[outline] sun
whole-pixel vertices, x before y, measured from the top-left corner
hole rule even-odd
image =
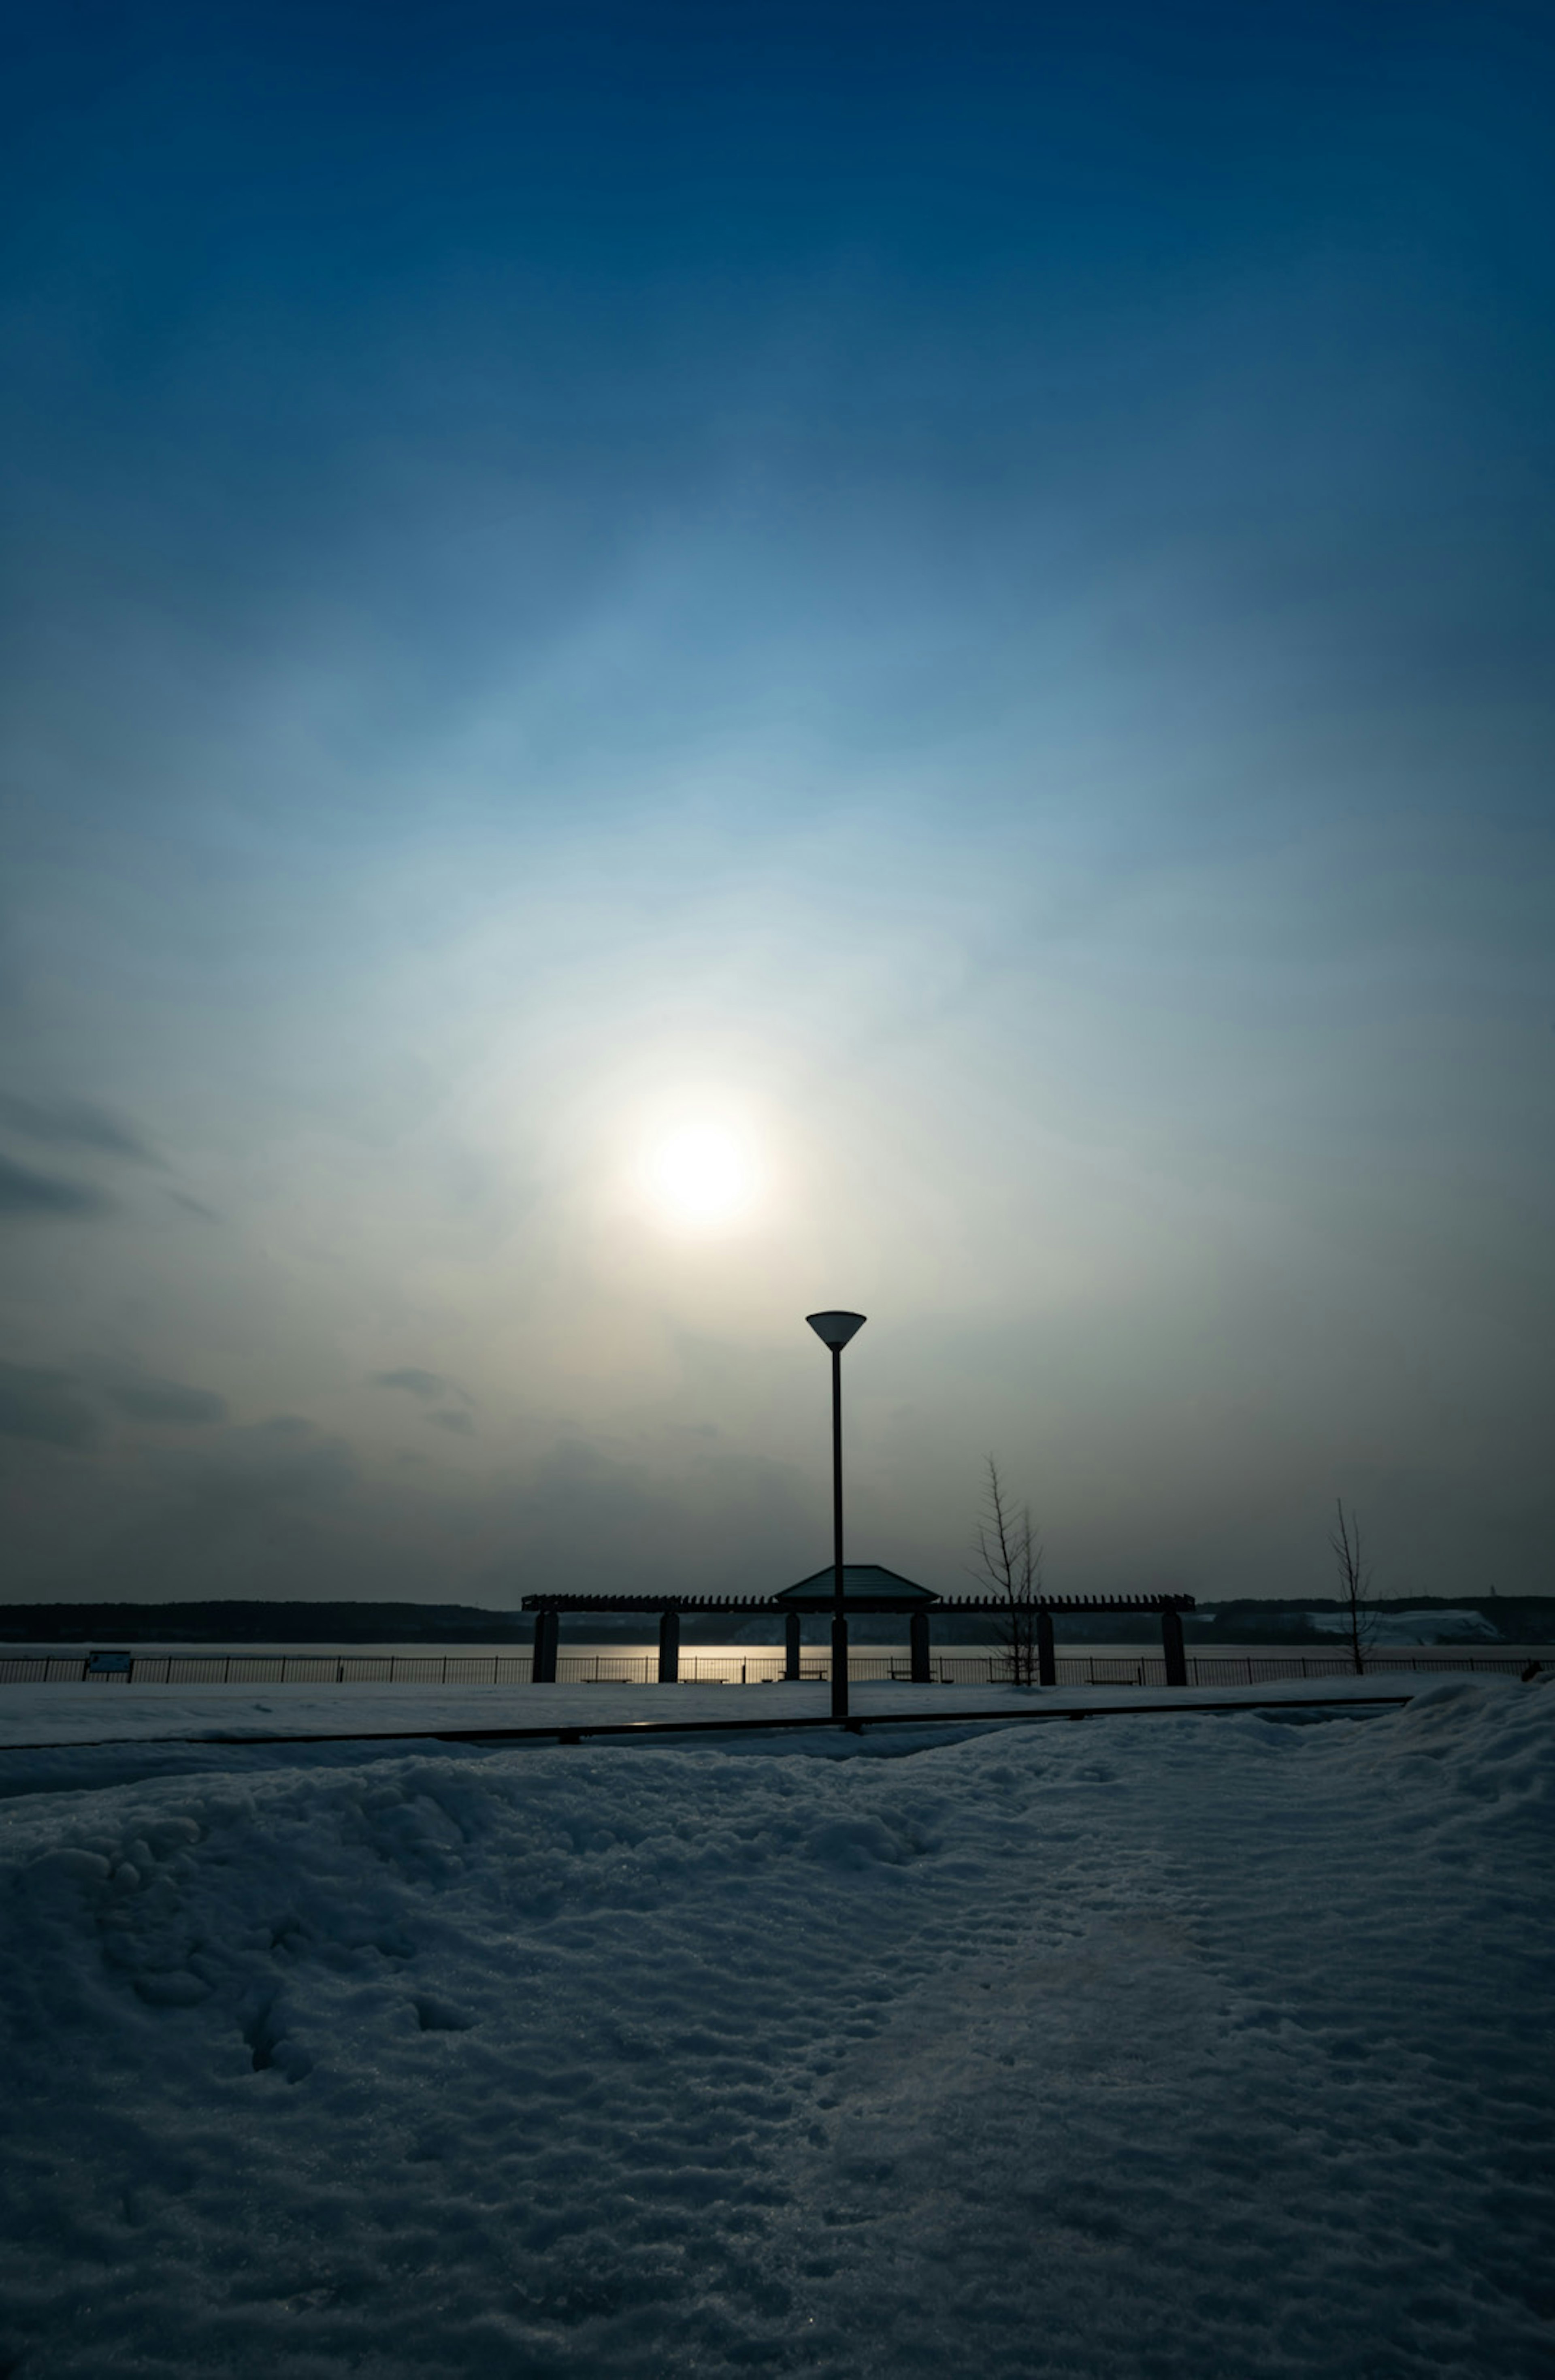
[[[735,1221],[750,1203],[756,1189],[755,1172],[747,1148],[739,1135],[724,1125],[697,1122],[670,1130],[649,1145],[642,1172],[651,1200],[663,1218],[685,1228],[709,1228]]]

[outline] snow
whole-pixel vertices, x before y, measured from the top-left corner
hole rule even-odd
[[[1431,1609],[1405,1613],[1368,1612],[1366,1617],[1367,1640],[1380,1645],[1430,1645],[1474,1641],[1500,1643],[1500,1632],[1484,1612],[1466,1609]],[[1350,1624],[1346,1612],[1312,1610],[1301,1614],[1315,1632],[1347,1635]]]
[[[585,1685],[493,1687],[272,1687],[256,1693],[251,1685],[140,1688],[101,1683],[0,1686],[0,1746],[89,1742],[108,1740],[363,1733],[621,1725],[676,1720],[747,1722],[767,1718],[825,1717],[830,1711],[830,1687],[797,1683],[753,1687],[686,1684],[662,1688]],[[1048,1690],[856,1682],[849,1707],[860,1716],[945,1709],[998,1712],[1015,1706],[1056,1710],[1131,1706],[1167,1699],[1162,1690],[1079,1687]],[[1363,1680],[1346,1676],[1244,1688],[1203,1688],[1200,1698],[1219,1703],[1408,1694],[1426,1682],[1421,1673],[1383,1671]]]
[[[437,2380],[437,2375],[1050,2374],[1098,2380],[1547,2374],[1555,2343],[1550,1995],[1555,1689],[1497,1680],[1424,1684],[1402,1711],[1318,1720],[1294,1693],[1271,1714],[1115,1716],[1082,1724],[932,1730],[500,1747],[168,1743],[170,1730],[390,1703],[361,1692],[322,1696],[159,1696],[160,1742],[119,1687],[20,1690],[0,1713],[117,1725],[117,1742],[3,1757],[0,1999],[10,2112],[0,2365],[22,2380],[180,2374]],[[609,1692],[547,1688],[479,1699],[555,1713],[600,1716]],[[685,1688],[674,1702],[747,1717],[755,1693]]]

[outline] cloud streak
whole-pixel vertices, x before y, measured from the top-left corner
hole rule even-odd
[[[115,1202],[105,1194],[92,1186],[44,1174],[13,1160],[0,1152],[0,1220],[100,1220],[113,1212]]]
[[[442,1376],[422,1367],[407,1366],[371,1375],[373,1385],[402,1390],[422,1402],[436,1402],[450,1393],[450,1384]]]
[[[163,1162],[140,1135],[120,1118],[93,1102],[66,1099],[39,1099],[0,1090],[0,1124],[43,1144],[78,1148],[149,1166]]]
[[[419,1366],[406,1366],[371,1375],[372,1384],[404,1392],[428,1409],[424,1417],[429,1423],[454,1436],[472,1437],[477,1434],[472,1410],[474,1400],[461,1387],[437,1373]]]
[[[120,1415],[128,1420],[182,1427],[207,1428],[226,1421],[227,1401],[218,1393],[168,1381],[143,1379],[107,1388],[103,1392],[107,1402]]]
[[[80,1392],[79,1383],[67,1373],[45,1367],[31,1367],[0,1362],[0,1435],[77,1451],[92,1445],[101,1434],[100,1417]]]

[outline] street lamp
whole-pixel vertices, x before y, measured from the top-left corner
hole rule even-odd
[[[865,1316],[844,1311],[825,1311],[808,1316],[807,1320],[831,1352],[832,1388],[833,1517],[833,1607],[832,1631],[832,1718],[845,1720],[848,1715],[848,1645],[844,1597],[842,1466],[841,1377],[841,1351],[864,1324]]]

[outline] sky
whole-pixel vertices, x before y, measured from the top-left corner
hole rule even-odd
[[[770,1592],[830,1559],[828,1361],[803,1318],[828,1305],[869,1317],[845,1357],[849,1557],[964,1588],[987,1455],[1034,1514],[1054,1593],[1328,1594],[1333,1498],[1359,1511],[1380,1594],[1549,1591],[1555,824],[1550,794],[1555,28],[1535,6],[239,6],[11,12],[0,307],[6,634],[0,686],[0,1469],[7,1598],[396,1597],[511,1607],[536,1587]]]

